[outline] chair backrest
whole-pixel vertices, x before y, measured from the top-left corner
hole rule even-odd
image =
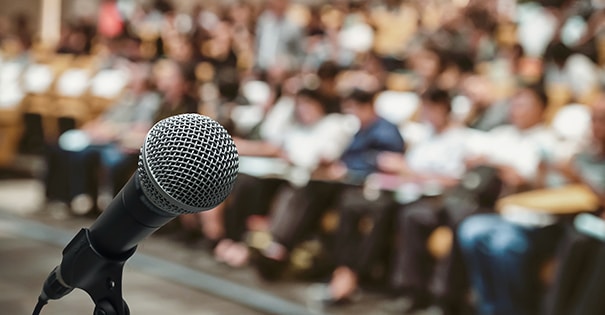
[[[18,62],[13,62],[8,61],[0,63],[1,70],[0,73],[0,82],[6,83],[13,82],[18,82],[19,77],[22,75],[25,66]]]
[[[420,102],[420,98],[416,93],[410,92],[391,91],[387,90],[380,93],[377,97],[374,104],[377,114],[387,120],[397,125],[399,125],[411,119],[418,109]]]
[[[70,68],[72,69],[65,70],[58,79],[56,88],[59,96],[68,97],[77,97],[81,96],[85,93],[88,88],[90,84],[90,75],[88,71],[84,69],[74,68]]]
[[[32,64],[25,70],[23,78],[23,82],[25,91],[29,93],[40,94],[47,92],[50,89],[54,79],[55,79],[55,75],[52,69],[48,65],[40,64]]]
[[[117,97],[127,85],[129,81],[129,77],[127,72],[121,70],[115,69],[105,69],[100,71],[91,79],[90,86],[90,92],[92,96],[110,99]]]
[[[20,85],[20,79],[23,73],[24,66],[20,63],[16,62],[2,62],[0,65],[0,108],[9,108],[18,106],[23,98],[24,94]]]

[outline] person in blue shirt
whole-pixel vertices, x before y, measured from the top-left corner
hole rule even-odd
[[[355,135],[352,141],[340,158],[341,162],[346,169],[346,177],[355,182],[362,180],[368,175],[378,170],[377,163],[377,157],[382,152],[398,152],[400,153],[404,151],[404,141],[396,125],[377,115],[374,109],[373,102],[374,94],[358,89],[354,89],[342,104],[343,112],[355,116],[359,120],[360,126],[359,130]]]

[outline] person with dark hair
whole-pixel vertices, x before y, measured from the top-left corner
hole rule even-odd
[[[317,75],[319,79],[319,85],[318,90],[323,96],[328,112],[341,112],[340,104],[341,102],[341,98],[337,89],[337,78],[341,71],[341,67],[333,62],[329,61],[321,64],[317,71]]]

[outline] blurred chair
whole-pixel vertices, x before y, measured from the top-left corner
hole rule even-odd
[[[114,102],[123,91],[129,81],[129,74],[125,71],[117,69],[104,69],[95,74],[90,81],[89,98],[89,106],[92,113],[95,116],[101,113],[114,103]]]
[[[52,85],[54,78],[54,72],[52,68],[48,65],[44,64],[33,64],[28,66],[24,74],[23,81],[23,85],[27,93],[38,94],[42,94],[48,92]]]
[[[32,64],[25,71],[23,79],[23,84],[25,91],[27,94],[24,109],[25,112],[35,114],[39,114],[43,116],[47,116],[54,111],[54,102],[52,102],[52,89],[56,76],[55,70],[47,64]]]
[[[23,99],[24,95],[25,95],[20,85],[21,78],[23,74],[25,67],[22,63],[16,62],[6,61],[0,63],[0,108],[11,108],[18,107]]]
[[[22,131],[21,108],[21,104],[25,94],[19,83],[25,67],[21,63],[6,61],[0,61],[0,167],[5,167],[11,164],[18,150],[18,145]]]

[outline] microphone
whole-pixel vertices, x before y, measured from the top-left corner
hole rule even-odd
[[[136,172],[89,229],[82,229],[64,249],[61,264],[54,269],[45,282],[38,303],[44,305],[48,300],[61,298],[76,288],[84,289],[103,312],[98,314],[128,314],[127,306],[121,297],[120,283],[123,264],[134,252],[138,243],[178,215],[199,212],[214,208],[225,200],[231,191],[238,172],[239,163],[236,147],[231,137],[219,123],[205,116],[197,114],[183,114],[170,117],[160,121],[151,128],[141,148]]]

